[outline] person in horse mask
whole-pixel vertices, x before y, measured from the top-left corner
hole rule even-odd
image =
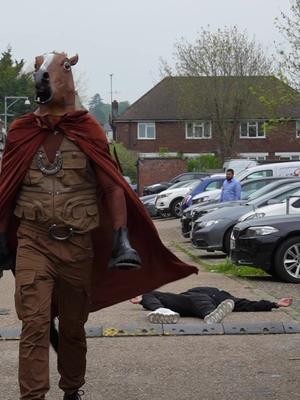
[[[185,264],[163,246],[152,222],[137,196],[123,178],[115,161],[110,154],[105,133],[93,117],[85,110],[77,110],[76,106],[72,67],[78,60],[78,56],[69,58],[63,53],[50,53],[36,58],[35,74],[37,110],[14,121],[10,129],[5,148],[0,179],[0,264],[3,269],[15,268],[16,284],[15,299],[17,315],[22,322],[19,356],[19,381],[21,400],[43,400],[49,389],[49,346],[51,321],[58,316],[59,335],[56,343],[60,378],[59,386],[64,392],[63,400],[78,400],[83,397],[80,389],[85,382],[86,358],[86,340],[84,326],[89,313],[150,291],[164,284],[197,272],[196,268]]]

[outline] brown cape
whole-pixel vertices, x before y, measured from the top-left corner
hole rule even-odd
[[[93,231],[93,238],[95,253],[92,282],[92,297],[91,312],[103,308],[153,290],[166,283],[180,279],[198,271],[196,267],[190,266],[182,262],[162,244],[155,227],[135,192],[129,186],[120,173],[115,162],[110,155],[106,137],[102,129],[94,118],[85,111],[77,111],[63,115],[51,130],[56,128],[62,131],[66,136],[80,147],[87,156],[101,167],[118,184],[124,189],[127,207],[129,237],[133,246],[138,252],[142,260],[142,269],[137,271],[109,271],[107,265],[110,258],[112,243],[112,227],[105,209],[105,199],[99,199],[100,217],[100,227]],[[8,233],[10,246],[15,249],[17,245],[16,232],[18,221],[13,215],[14,205],[19,186],[22,182],[35,154],[49,133],[49,122],[47,128],[47,117],[40,117],[30,113],[14,121],[10,130],[5,148],[0,179],[0,232]]]

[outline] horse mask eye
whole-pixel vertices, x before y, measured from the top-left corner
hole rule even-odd
[[[71,70],[71,65],[69,61],[65,61],[63,65],[66,70],[69,71]]]

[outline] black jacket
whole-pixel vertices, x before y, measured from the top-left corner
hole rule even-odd
[[[223,301],[226,299],[232,299],[235,303],[234,311],[270,311],[274,308],[278,308],[276,303],[265,300],[253,301],[243,298],[238,298],[223,290],[212,287],[196,287],[179,294],[165,292],[155,291],[145,294],[142,297],[141,305],[148,310],[154,311],[161,307],[167,308],[179,313],[183,317],[202,317],[206,315],[219,305]]]

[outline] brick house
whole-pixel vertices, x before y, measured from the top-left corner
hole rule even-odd
[[[162,152],[167,152],[171,155],[182,153],[187,156],[193,156],[201,154],[220,154],[220,145],[222,141],[220,133],[220,125],[225,124],[232,134],[231,142],[227,146],[231,147],[231,155],[260,160],[286,159],[295,160],[300,160],[300,107],[299,94],[283,82],[272,76],[266,77],[166,77],[134,103],[123,113],[113,119],[115,137],[116,141],[123,143],[128,149],[135,151],[142,157],[154,157]],[[270,129],[265,123],[275,118],[280,118],[284,121]],[[219,107],[224,110],[218,115]],[[218,107],[213,106],[214,99]]]

